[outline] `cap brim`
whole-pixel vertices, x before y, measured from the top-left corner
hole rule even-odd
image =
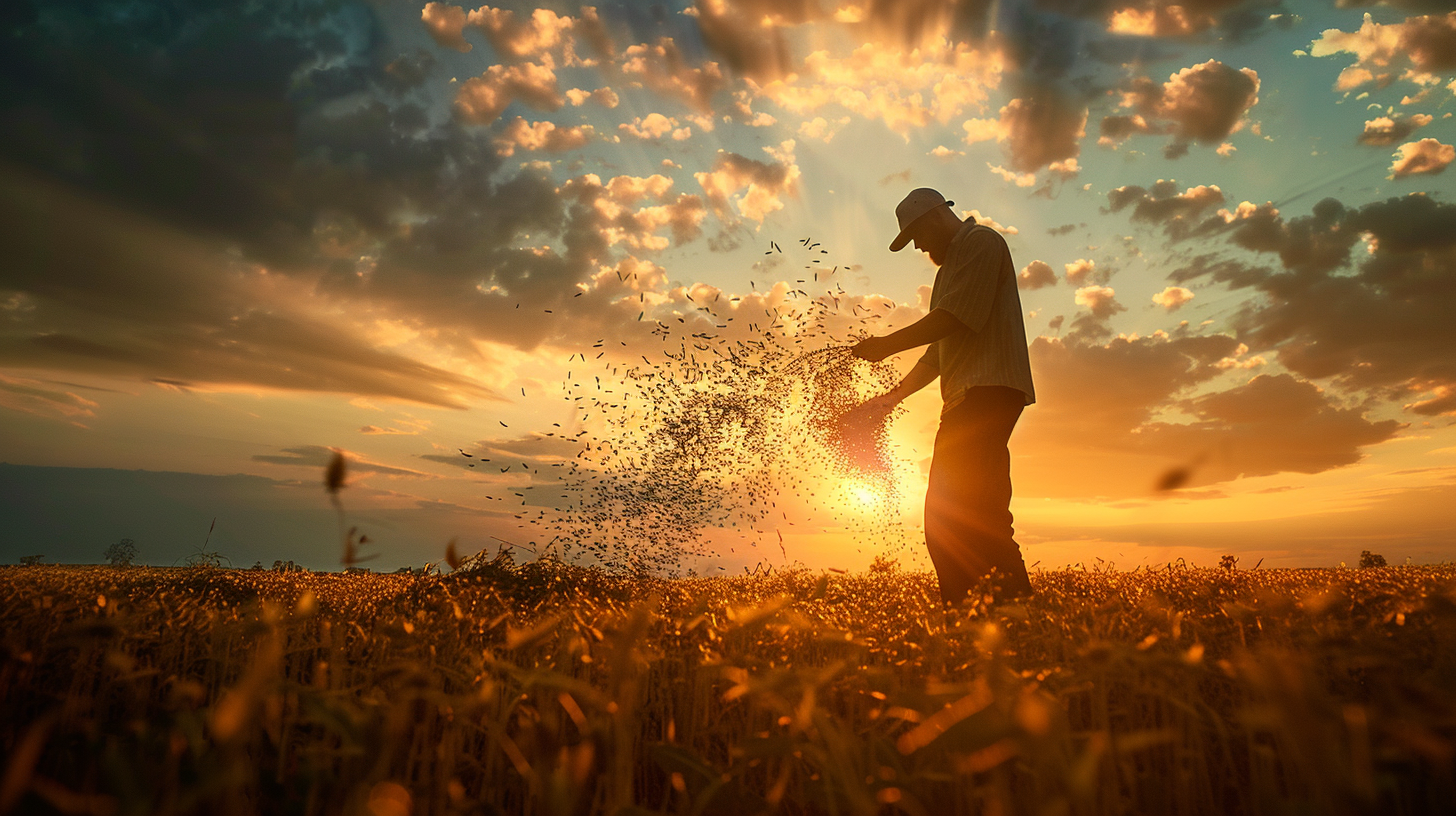
[[[913,238],[913,231],[917,223],[924,219],[927,214],[941,206],[953,207],[955,202],[948,200],[936,205],[919,216],[898,233],[896,237],[889,246],[890,251],[897,252],[904,248]]]

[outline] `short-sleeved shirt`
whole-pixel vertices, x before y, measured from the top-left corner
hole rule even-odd
[[[937,273],[928,307],[945,309],[966,326],[931,344],[921,360],[939,372],[945,413],[959,404],[969,388],[980,386],[1006,386],[1022,391],[1027,405],[1036,402],[1025,330],[1013,261],[1004,238],[997,231],[968,219],[949,245],[948,256]]]

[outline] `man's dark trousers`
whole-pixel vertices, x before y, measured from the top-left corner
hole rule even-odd
[[[925,510],[925,531],[928,550],[937,572],[942,598],[949,605],[965,600],[970,589],[994,569],[998,600],[1031,594],[1031,588],[1019,547],[1013,538],[1012,516],[1009,507],[1012,491],[1008,439],[1024,407],[1024,396],[1020,390],[1001,386],[970,387],[963,401],[942,416],[934,447]]]

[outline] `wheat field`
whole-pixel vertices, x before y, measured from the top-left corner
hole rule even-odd
[[[755,577],[672,580],[619,576],[553,563],[474,562],[444,577],[187,568],[0,567],[3,634],[0,813],[182,814],[1226,814],[1445,813],[1456,793],[1456,568],[1443,566],[1326,570],[1060,570],[1034,573],[1034,599],[942,614],[931,575],[882,569],[849,576],[793,571]]]

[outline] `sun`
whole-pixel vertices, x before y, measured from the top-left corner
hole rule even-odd
[[[870,507],[876,505],[882,500],[883,496],[869,484],[862,482],[849,482],[846,486],[850,497],[863,507]]]

